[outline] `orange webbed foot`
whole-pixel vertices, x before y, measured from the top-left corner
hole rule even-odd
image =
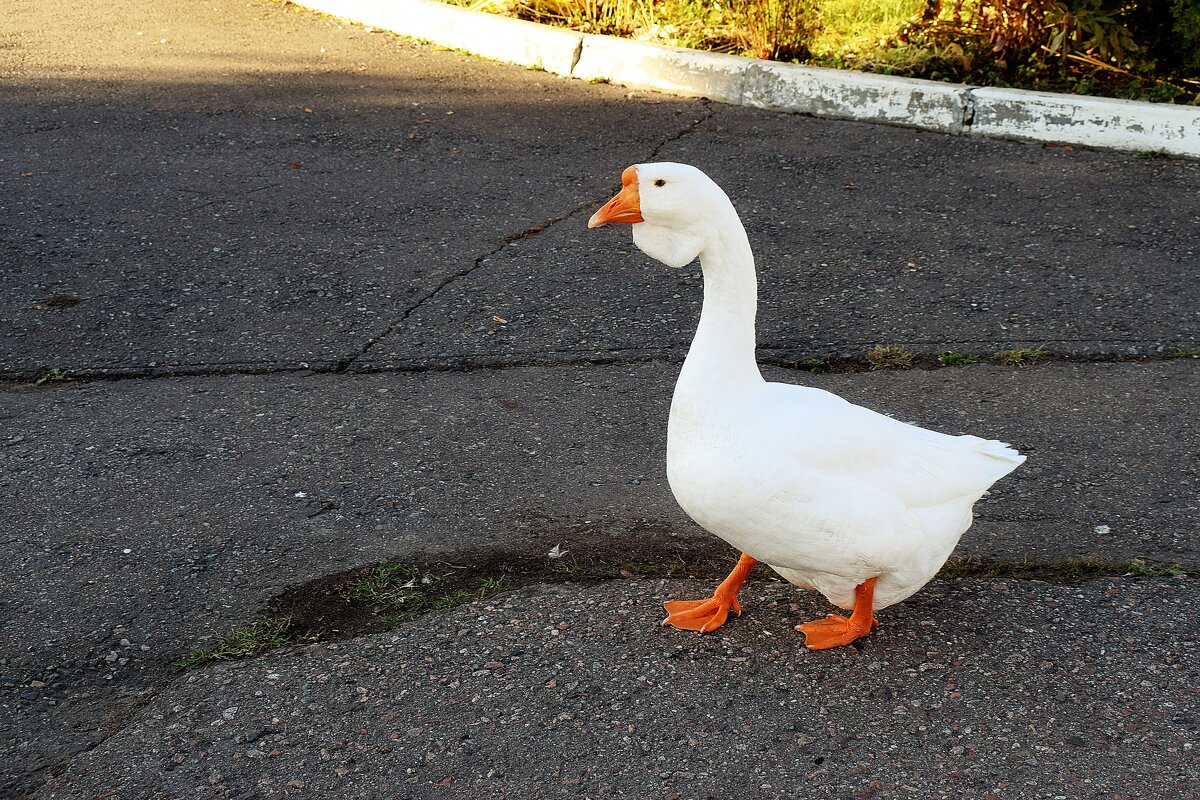
[[[669,616],[660,624],[703,633],[711,632],[725,623],[730,609],[740,616],[741,608],[736,596],[742,584],[757,563],[755,559],[743,553],[733,571],[717,588],[712,597],[703,600],[689,601],[670,601],[663,604]]]
[[[866,627],[857,624],[850,618],[831,613],[827,618],[795,626],[795,630],[806,635],[805,645],[810,649],[827,649],[848,644],[866,635],[878,622],[873,617]]]
[[[719,592],[712,597],[703,600],[687,601],[672,601],[664,603],[664,607],[668,614],[661,624],[667,626],[704,633],[713,631],[725,623],[731,608],[737,616],[742,612],[737,597],[725,597]]]
[[[856,587],[854,612],[849,618],[836,614],[830,614],[826,618],[796,626],[795,630],[805,634],[807,647],[814,650],[825,649],[846,645],[866,635],[878,622],[873,615],[873,592],[876,579],[872,578]]]

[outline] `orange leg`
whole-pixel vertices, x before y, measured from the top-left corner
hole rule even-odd
[[[742,612],[736,596],[739,589],[758,561],[742,553],[737,564],[731,573],[717,588],[711,598],[694,601],[672,601],[663,603],[668,615],[661,625],[670,625],[681,629],[698,631],[702,633],[711,632],[725,623],[730,607],[738,615]]]
[[[872,578],[856,587],[854,611],[849,619],[837,614],[831,614],[824,619],[796,626],[795,630],[804,633],[806,637],[806,646],[811,649],[825,649],[848,644],[865,635],[878,623],[873,614],[873,595],[876,578]]]

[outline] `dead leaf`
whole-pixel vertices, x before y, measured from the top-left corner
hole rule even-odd
[[[499,324],[507,324],[508,320],[496,315],[492,315],[492,321]]]
[[[303,164],[302,162],[291,162],[289,166],[294,169],[298,169],[302,168]]]
[[[310,107],[305,107],[304,110],[305,113],[313,113],[313,109]]]
[[[20,173],[21,177],[30,177],[34,174],[31,172],[22,172]]]

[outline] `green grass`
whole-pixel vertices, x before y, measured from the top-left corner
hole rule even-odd
[[[1128,561],[1105,561],[1093,555],[1072,560],[1039,562],[1007,562],[993,561],[970,557],[951,557],[937,574],[942,579],[974,578],[997,579],[1038,580],[1063,585],[1073,585],[1097,578],[1114,577],[1156,578],[1161,577],[1185,577],[1195,574],[1182,566],[1149,562],[1142,559],[1135,559]]]
[[[482,599],[506,590],[510,588],[510,584],[506,577],[502,576],[498,577],[487,577],[482,580],[476,596],[480,599]]]
[[[339,593],[344,600],[376,605],[391,610],[419,608],[426,600],[424,588],[432,584],[435,580],[414,566],[401,563],[378,566],[342,588]]]
[[[1134,559],[1126,565],[1127,570],[1125,574],[1134,577],[1184,577],[1190,574],[1185,568],[1177,565],[1165,565],[1149,563],[1141,559]]]
[[[429,609],[448,609],[474,600],[483,599],[511,588],[505,575],[483,577],[468,586],[457,575],[458,570],[447,565],[394,563],[376,566],[338,587],[337,593],[345,602],[370,605],[387,620],[398,622]]]
[[[476,596],[462,589],[443,594],[431,602],[433,608],[438,610],[453,608],[476,599]]]
[[[574,555],[558,559],[554,564],[554,568],[559,572],[569,575],[574,575],[582,572],[582,566]]]
[[[912,366],[915,355],[912,351],[896,346],[886,345],[879,345],[874,347],[865,354],[865,358],[871,370],[900,369],[907,369]]]
[[[51,368],[35,381],[35,385],[41,385],[48,382],[58,382],[72,380],[67,372],[59,368]]]
[[[1036,364],[1047,356],[1046,350],[1040,347],[1034,350],[1024,349],[1016,349],[1005,351],[999,351],[993,354],[992,358],[993,362],[1005,366],[1025,366]]]
[[[923,0],[818,0],[817,7],[821,28],[809,46],[813,55],[819,58],[836,57],[862,53],[872,49],[881,42],[894,36],[908,19],[919,13],[925,4]]]
[[[829,362],[823,359],[815,358],[808,358],[796,363],[796,368],[814,373],[820,373],[827,372],[830,368]]]
[[[1167,359],[1194,358],[1200,358],[1200,350],[1186,349],[1177,349],[1163,353],[1162,358]]]
[[[295,639],[293,635],[293,623],[290,617],[260,620],[221,639],[212,647],[194,650],[172,664],[175,669],[181,671],[198,668],[215,662],[252,657],[273,648],[293,643]]]
[[[1066,59],[1050,53],[1056,27],[1040,17],[1042,3],[1008,3],[1004,14],[994,14],[994,3],[941,3],[937,12],[924,0],[576,0],[444,0],[463,7],[598,34],[619,36],[647,42],[823,66],[973,84],[1105,95],[1158,102],[1198,102],[1194,65],[1177,74],[1169,67],[1158,68],[1155,55],[1134,45],[1124,24],[1149,12],[1135,10],[1140,4],[1108,5],[1109,12],[1071,2],[1076,25],[1084,18],[1101,31],[1090,45],[1074,42]],[[1173,47],[1196,36],[1179,33],[1173,45],[1141,41],[1142,47]],[[1142,157],[1160,157],[1147,151]]]
[[[944,366],[962,366],[979,363],[980,359],[977,355],[955,352],[940,353],[937,360]]]

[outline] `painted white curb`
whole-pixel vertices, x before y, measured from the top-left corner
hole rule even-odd
[[[1161,151],[1181,155],[1200,156],[1200,108],[1009,89],[976,88],[971,91],[975,104],[971,133],[976,135],[1044,141],[1069,142],[1097,147],[1134,151]]]
[[[704,97],[731,104],[741,104],[742,90],[747,59],[736,56],[644,43],[615,37],[586,35],[580,57],[572,76],[586,80],[600,79],[629,87],[649,89],[687,96]]]
[[[787,64],[592,35],[451,6],[436,0],[297,0],[297,4],[314,10],[493,59],[586,80],[599,79],[621,85],[774,110],[927,129],[952,134],[1068,143],[1130,151],[1152,151],[1200,158],[1200,108],[1008,89],[981,88],[890,76]]]
[[[743,104],[776,110],[806,113],[811,115],[917,127],[953,134],[960,134],[964,131],[965,113],[969,100],[969,88],[960,85],[866,73],[754,60],[750,60]]]
[[[464,50],[487,58],[543,70],[568,77],[578,59],[583,35],[577,32],[502,16],[475,12],[434,0],[301,0],[297,4],[317,11],[448,47]]]

